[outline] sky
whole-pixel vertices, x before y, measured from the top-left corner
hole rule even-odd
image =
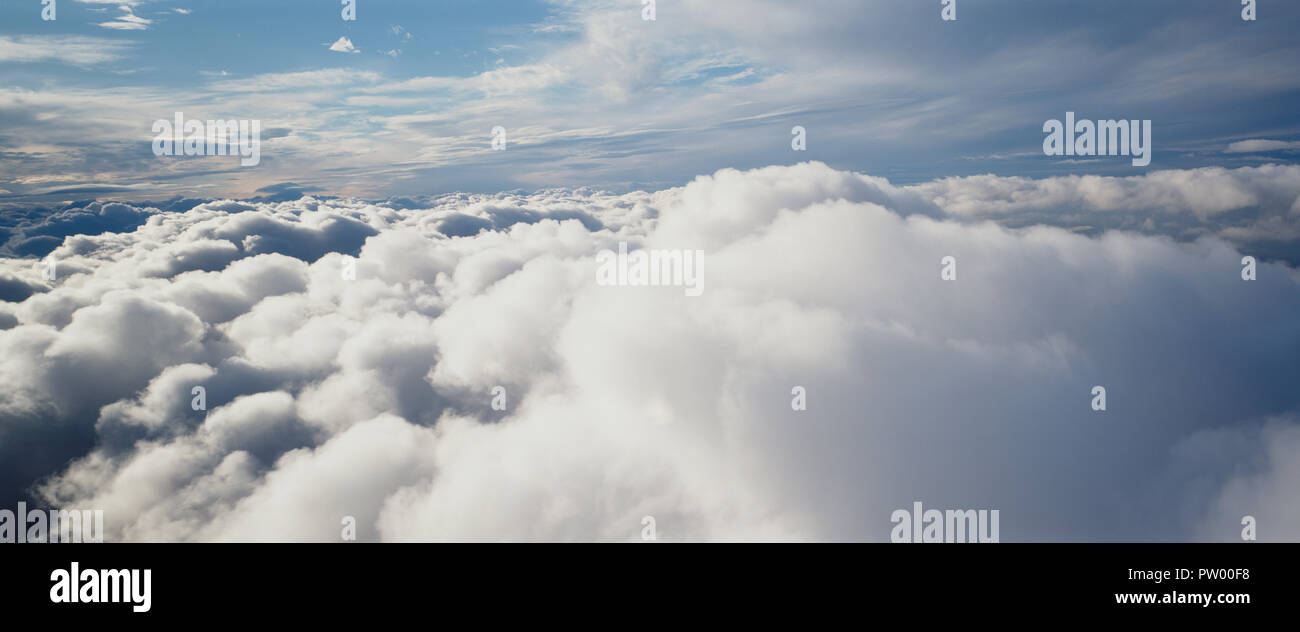
[[[104,511],[105,541],[323,541],[378,541],[890,541],[897,509],[999,510],[1002,541],[1240,541],[1300,539],[1300,77],[1300,4],[1260,0],[1256,21],[1243,21],[1238,0],[957,1],[957,20],[943,21],[939,0],[659,1],[649,21],[639,1],[437,2],[358,0],[353,22],[335,1],[58,0],[56,20],[42,21],[39,0],[0,0],[0,513],[17,505]],[[260,121],[260,162],[245,167],[237,156],[155,156],[152,125],[184,111],[186,118]],[[1079,119],[1151,120],[1152,159],[1044,155],[1044,124],[1070,111]],[[602,282],[602,257],[619,250],[693,258],[699,289]]]
[[[1143,171],[1116,157],[1066,160],[1042,155],[1042,124],[1074,110],[1080,118],[1153,120],[1154,154],[1149,170],[1296,162],[1300,128],[1294,104],[1300,85],[1295,3],[1263,0],[1256,21],[1242,21],[1237,1],[964,1],[955,21],[942,21],[938,2],[862,0],[657,2],[654,21],[643,20],[640,1],[437,1],[359,0],[355,21],[343,21],[341,3],[326,1],[60,0],[54,21],[42,21],[39,1],[0,4],[0,193],[10,200],[56,202],[90,196],[121,199],[240,198],[296,187],[325,194],[369,197],[589,186],[619,192],[676,186],[721,168],[747,168],[812,160],[905,183],[986,173],[1039,178],[1070,174],[1132,175]],[[262,162],[247,168],[226,157],[156,157],[150,149],[152,123],[181,111],[189,118],[259,120],[263,131]],[[791,151],[793,126],[807,129],[807,151]],[[492,152],[492,128],[506,129],[507,151]]]

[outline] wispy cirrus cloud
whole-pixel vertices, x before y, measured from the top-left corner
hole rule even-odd
[[[1261,139],[1250,139],[1231,143],[1224,151],[1228,153],[1260,153],[1285,150],[1295,150],[1300,149],[1300,141],[1285,141]]]
[[[134,12],[135,3],[129,4],[122,4],[118,3],[118,9],[123,13],[114,19],[106,22],[99,23],[98,26],[109,29],[118,30],[147,30],[154,20],[138,16]]]
[[[1063,31],[1047,15],[994,2],[981,10],[999,45],[984,48],[940,28],[931,7],[821,0],[815,12],[785,2],[682,1],[653,22],[641,21],[639,7],[622,2],[523,2],[536,10],[516,24],[508,13],[500,30],[451,27],[398,12],[372,23],[357,22],[338,40],[338,15],[329,11],[300,23],[309,54],[263,54],[253,66],[236,56],[221,59],[220,67],[172,68],[165,87],[148,78],[116,82],[117,94],[172,95],[168,111],[207,109],[294,130],[297,137],[281,141],[258,173],[236,173],[209,183],[241,196],[271,182],[346,173],[351,193],[418,193],[420,187],[490,189],[599,182],[615,190],[668,186],[719,168],[818,159],[840,167],[871,170],[901,182],[924,182],[941,175],[993,173],[1039,178],[1079,171],[1112,176],[1127,175],[1115,160],[1055,161],[1041,157],[1041,122],[1073,109],[1094,116],[1152,116],[1161,144],[1155,150],[1156,168],[1235,167],[1262,161],[1251,152],[1223,151],[1232,138],[1291,138],[1300,128],[1293,115],[1265,105],[1300,87],[1290,61],[1300,50],[1281,27],[1300,16],[1300,8],[1287,6],[1247,34],[1226,19],[1147,7],[1117,35],[1106,12],[1088,6],[1078,11],[1076,28]],[[97,120],[118,136],[95,133],[95,151],[67,150],[61,162],[114,155],[122,166],[114,177],[141,177],[119,130],[147,130],[148,121],[126,108],[96,112],[85,99],[67,98],[60,121]],[[87,78],[22,76],[16,84],[54,104]],[[1208,117],[1164,127],[1165,113],[1219,111],[1229,93],[1243,98],[1232,117]],[[20,109],[12,115],[28,119],[15,136],[63,137],[62,131]],[[791,153],[788,135],[795,124],[810,132],[809,154]],[[244,46],[284,52],[292,45],[247,32]],[[498,125],[508,130],[511,151],[491,153],[487,136]],[[297,3],[257,8],[286,21]],[[1069,80],[1060,70],[1078,59],[1094,60]],[[149,50],[164,35],[154,28],[137,36]],[[168,48],[154,63],[185,59],[185,51]],[[76,50],[82,62],[123,54]],[[28,47],[9,53],[14,59],[52,54]],[[158,19],[145,3],[130,3],[135,14]],[[1193,50],[1173,45],[1190,39],[1207,43]],[[1283,150],[1268,159],[1287,163],[1295,158]],[[139,72],[115,59],[113,72]],[[199,28],[188,18],[174,28]]]
[[[208,87],[218,92],[273,92],[309,88],[348,87],[382,81],[382,75],[376,72],[341,68],[325,68],[316,70],[278,73],[265,73],[242,79],[230,79],[214,82]]]
[[[21,63],[56,62],[79,66],[91,66],[121,60],[134,46],[135,42],[94,37],[70,35],[0,35],[0,63]]]

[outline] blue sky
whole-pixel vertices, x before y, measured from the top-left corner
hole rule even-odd
[[[1039,177],[1083,173],[1130,176],[1143,172],[1122,158],[1069,160],[1041,155],[1042,123],[1074,110],[1080,118],[1152,119],[1155,157],[1147,170],[1296,162],[1300,129],[1297,113],[1300,5],[1261,0],[1256,22],[1243,22],[1237,0],[1065,1],[959,0],[957,21],[942,22],[938,0],[659,1],[654,22],[643,21],[639,0],[510,2],[357,0],[357,21],[345,22],[338,1],[58,0],[56,21],[42,22],[40,0],[0,3],[0,194],[12,199],[246,197],[290,183],[324,193],[367,197],[585,186],[621,191],[677,185],[724,167],[747,168],[814,160],[907,183],[982,173]],[[151,124],[178,111],[191,118],[256,119],[263,127],[262,163],[242,168],[228,157],[158,158],[150,152]],[[808,129],[808,151],[790,150],[792,126]],[[506,127],[508,150],[491,151],[491,128]],[[358,53],[330,49],[344,37]]]

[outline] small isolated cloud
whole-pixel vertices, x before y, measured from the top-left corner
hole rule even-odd
[[[134,14],[131,4],[121,4],[117,7],[124,13],[114,20],[107,22],[99,23],[100,27],[117,30],[146,30],[153,21]]]
[[[350,53],[358,53],[361,51],[354,47],[353,43],[346,36],[342,36],[335,42],[329,46],[329,50],[337,52]]]
[[[1300,141],[1288,141],[1256,139],[1235,142],[1229,145],[1225,151],[1227,153],[1259,153],[1286,150],[1295,150],[1300,149]]]

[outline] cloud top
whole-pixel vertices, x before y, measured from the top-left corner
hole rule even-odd
[[[1018,205],[1043,210],[1066,199],[1120,212],[1134,195],[1176,217],[1207,218],[1248,200],[1225,197],[1194,209],[1168,193],[1186,179],[1174,173],[1123,182],[950,180],[912,187],[809,163],[702,175],[682,188],[624,194],[563,190],[373,202],[305,196],[291,201],[210,201],[180,211],[113,209],[139,224],[126,230],[64,236],[51,253],[61,266],[57,281],[43,281],[36,259],[0,259],[12,289],[0,338],[0,452],[4,487],[59,506],[104,508],[108,540],[338,540],[343,516],[354,516],[365,540],[640,540],[644,516],[654,516],[661,540],[886,540],[891,511],[919,500],[932,507],[1000,509],[1003,540],[1237,540],[1241,515],[1256,515],[1262,540],[1300,538],[1294,503],[1298,466],[1300,277],[1287,265],[1260,260],[1256,282],[1240,279],[1242,251],[1213,233],[1181,241],[1124,229],[1089,235],[1054,226],[1008,227],[984,219]],[[702,249],[708,261],[704,296],[686,298],[679,289],[597,285],[595,254],[622,241],[634,248]],[[1255,183],[1242,194],[1261,205],[1285,199],[1287,173],[1268,170],[1198,174]],[[1094,385],[1108,388],[1109,409],[1098,413],[1089,406]],[[957,281],[940,280],[941,258],[957,259]],[[796,385],[807,390],[807,411],[791,409]],[[205,387],[207,411],[192,410],[194,386]],[[497,386],[507,395],[505,411],[491,407]]]

